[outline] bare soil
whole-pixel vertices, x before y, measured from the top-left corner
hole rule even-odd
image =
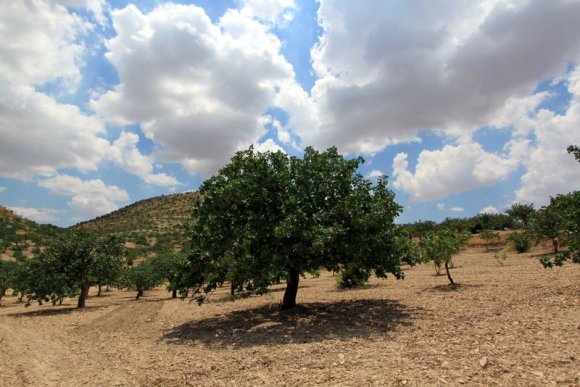
[[[578,385],[580,381],[580,265],[571,264],[551,270],[543,269],[534,254],[509,254],[503,265],[484,249],[470,248],[456,257],[452,274],[459,286],[450,289],[445,276],[435,276],[433,267],[428,265],[406,268],[406,280],[374,280],[362,289],[338,292],[335,287],[336,278],[325,272],[318,278],[301,279],[297,309],[287,312],[278,311],[284,287],[276,287],[266,296],[229,301],[227,287],[220,290],[204,306],[174,299],[162,288],[149,292],[139,301],[132,300],[136,294],[123,291],[105,292],[103,297],[89,297],[86,310],[75,310],[75,300],[66,300],[61,307],[48,305],[25,308],[12,297],[6,297],[0,312],[0,385],[89,386],[276,385],[511,385]]]

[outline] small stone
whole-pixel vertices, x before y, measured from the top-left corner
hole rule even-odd
[[[479,365],[483,368],[485,368],[488,364],[488,358],[485,356],[484,356],[479,359]]]
[[[450,367],[449,366],[449,362],[445,361],[441,364],[441,367],[446,368]]]
[[[540,378],[543,378],[544,376],[545,375],[541,372],[539,371],[535,371],[531,373],[535,374],[534,375]]]

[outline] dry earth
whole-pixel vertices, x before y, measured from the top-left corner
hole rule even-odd
[[[361,290],[336,291],[331,273],[302,280],[298,300],[301,306],[292,312],[282,313],[277,309],[283,293],[280,287],[268,295],[229,302],[226,289],[213,296],[210,303],[200,307],[187,301],[171,300],[163,289],[147,293],[144,299],[134,302],[132,293],[112,291],[99,298],[91,297],[85,311],[74,310],[74,300],[67,300],[63,306],[33,306],[25,308],[10,296],[0,311],[0,385],[78,386],[83,385],[176,385],[447,385],[579,385],[580,378],[580,264],[545,271],[531,254],[509,254],[503,266],[494,259],[494,254],[471,248],[456,257],[453,275],[460,286],[450,290],[445,276],[435,276],[433,268],[427,265],[406,269],[406,280],[375,280]]]

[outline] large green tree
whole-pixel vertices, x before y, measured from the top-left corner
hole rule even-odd
[[[68,230],[62,232],[51,240],[44,251],[27,264],[27,274],[24,286],[28,300],[46,301],[51,300],[55,302],[64,298],[78,296],[77,308],[84,308],[90,287],[104,281],[103,273],[116,272],[107,266],[107,262],[115,267],[122,258],[123,250],[118,239],[112,238],[100,239],[88,231],[82,230]],[[106,282],[113,282],[109,275]]]
[[[407,253],[403,250],[408,244],[399,242],[404,237],[393,221],[402,209],[394,200],[394,193],[388,189],[386,177],[380,177],[375,185],[356,172],[363,159],[346,159],[333,147],[321,153],[308,146],[302,158],[290,157],[281,152],[260,153],[250,149],[236,153],[229,163],[215,176],[205,181],[200,190],[200,199],[194,204],[191,228],[193,252],[190,256],[183,282],[194,294],[199,302],[203,302],[207,294],[227,281],[236,283],[234,290],[261,294],[267,292],[270,285],[286,279],[282,309],[295,307],[300,275],[323,268],[338,271],[345,265],[356,264],[359,270],[385,278],[389,272],[397,278],[403,278],[399,259]]]
[[[506,210],[506,213],[515,220],[522,222],[523,225],[527,230],[530,219],[535,215],[535,210],[533,204],[514,203],[510,208]]]
[[[14,288],[17,274],[17,267],[18,263],[15,261],[6,261],[0,260],[0,307],[1,305],[1,301],[8,289]]]

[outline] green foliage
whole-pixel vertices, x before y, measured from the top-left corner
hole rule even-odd
[[[553,214],[551,216],[558,219],[557,226],[559,227],[557,235],[567,246],[568,250],[563,252],[557,251],[553,257],[542,257],[541,262],[544,267],[562,266],[568,259],[575,263],[580,263],[580,191],[575,191],[566,195],[559,195],[555,198],[551,198],[550,204],[546,209],[547,212]]]
[[[504,253],[501,254],[497,253],[494,256],[496,260],[497,260],[499,264],[503,266],[504,261],[507,259],[507,255]]]
[[[567,152],[575,157],[576,160],[580,162],[580,147],[576,145],[571,145],[567,148]]]
[[[19,287],[27,296],[29,302],[35,300],[41,303],[49,300],[53,302],[61,301],[65,297],[79,297],[77,306],[80,308],[84,307],[89,288],[98,283],[109,282],[114,275],[117,266],[122,259],[123,250],[117,238],[99,239],[93,234],[87,231],[69,230],[55,237],[41,254],[28,261],[26,265],[26,272]]]
[[[460,232],[468,232],[472,234],[480,233],[483,230],[501,230],[514,228],[516,224],[512,218],[503,214],[479,214],[473,217],[460,219],[458,218],[447,218],[439,224],[439,228],[450,229]]]
[[[6,293],[9,288],[14,288],[16,281],[17,271],[17,267],[18,263],[15,261],[4,261],[0,260],[0,307],[2,298]]]
[[[155,270],[155,268],[150,261],[146,261],[134,267],[125,268],[117,283],[119,288],[137,291],[136,299],[138,300],[146,290],[150,290],[163,283],[164,278],[160,273]]]
[[[524,253],[529,251],[531,247],[532,243],[532,238],[529,232],[514,232],[508,236],[507,240],[512,243],[513,246],[517,253]]]
[[[100,241],[96,247],[95,252],[95,258],[90,271],[91,279],[91,283],[98,286],[98,295],[100,295],[102,286],[115,284],[121,273],[127,252],[120,240],[117,236],[111,236]]]
[[[465,232],[459,232],[447,229],[441,229],[430,232],[423,237],[419,243],[419,249],[420,249],[423,262],[433,262],[437,273],[439,275],[441,271],[441,266],[445,265],[446,273],[451,284],[455,284],[449,272],[449,265],[451,264],[453,255],[459,252],[460,247],[466,242],[469,237],[469,234]]]
[[[156,273],[158,273],[164,280],[168,282],[167,290],[172,292],[174,298],[177,292],[181,287],[182,272],[187,260],[187,252],[177,252],[170,250],[166,250],[159,253],[155,258],[151,259],[150,263]]]
[[[506,212],[510,217],[517,221],[521,222],[523,226],[527,229],[530,219],[532,219],[535,213],[535,210],[533,204],[514,203]]]
[[[479,237],[487,242],[486,245],[486,250],[490,249],[489,248],[489,243],[492,243],[492,241],[498,241],[499,239],[499,233],[495,231],[489,230],[483,230],[479,233]]]
[[[372,273],[370,271],[360,267],[354,263],[346,265],[340,270],[339,275],[337,281],[337,287],[341,289],[346,289],[351,288],[362,287],[366,283],[367,283]]]
[[[200,190],[201,198],[194,205],[190,231],[194,250],[190,256],[183,284],[193,290],[198,303],[204,301],[206,294],[227,281],[242,286],[243,290],[259,294],[265,293],[270,285],[286,278],[287,286],[282,307],[286,309],[295,306],[299,275],[322,268],[338,271],[340,266],[356,263],[360,269],[385,278],[389,272],[397,278],[403,278],[399,260],[405,253],[398,243],[403,231],[394,225],[394,219],[402,210],[395,202],[393,192],[388,189],[386,177],[380,178],[375,186],[356,171],[363,158],[347,160],[333,148],[321,153],[309,147],[302,158],[290,157],[280,152],[257,153],[252,148],[236,153],[229,164],[220,170],[218,175],[206,180]]]
[[[554,247],[554,254],[559,254],[559,237],[561,233],[563,225],[563,213],[554,203],[554,199],[551,197],[551,204],[540,208],[534,215],[531,221],[530,229],[537,243],[543,238],[551,239]]]

